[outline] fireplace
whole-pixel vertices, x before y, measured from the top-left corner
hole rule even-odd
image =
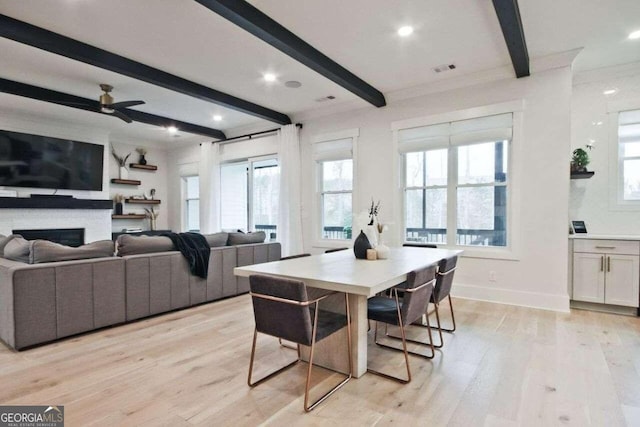
[[[17,234],[22,235],[25,239],[30,240],[43,239],[73,247],[78,247],[84,244],[85,240],[85,228],[76,228],[74,229],[40,229],[18,230],[13,230],[13,234]]]

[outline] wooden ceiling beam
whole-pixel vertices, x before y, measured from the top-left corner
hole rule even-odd
[[[385,97],[381,92],[316,49],[283,26],[244,0],[194,0],[284,53],[363,99],[376,107],[381,107],[386,105]]]

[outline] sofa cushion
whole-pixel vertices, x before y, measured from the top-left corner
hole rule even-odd
[[[170,238],[165,236],[147,236],[143,235],[135,236],[124,234],[117,237],[117,248],[118,256],[133,255],[160,252],[174,251],[175,248]]]
[[[222,247],[227,245],[229,233],[225,232],[220,232],[216,233],[210,234],[205,234],[204,236],[208,243],[210,247]]]
[[[16,237],[20,237],[22,236],[11,234],[13,235],[5,236],[0,234],[0,257],[4,257],[4,249],[7,244],[10,241]]]
[[[231,232],[228,237],[227,246],[247,244],[262,243],[266,240],[266,233],[263,231],[256,232],[245,233],[239,232]]]
[[[29,263],[29,258],[30,252],[31,242],[25,239],[21,236],[16,236],[7,242],[4,248],[4,258],[11,260],[27,263]]]
[[[105,240],[93,242],[79,247],[72,247],[45,240],[34,240],[31,245],[31,249],[29,259],[29,264],[85,259],[108,257],[114,256],[114,243],[110,240]]]

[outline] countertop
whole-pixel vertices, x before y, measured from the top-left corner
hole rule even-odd
[[[584,234],[570,234],[568,239],[584,239],[605,240],[623,240],[640,241],[640,235],[603,235],[591,234],[588,233]]]

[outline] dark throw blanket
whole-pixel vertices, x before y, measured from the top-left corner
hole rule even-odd
[[[186,233],[164,233],[163,236],[169,237],[172,241],[174,245],[188,261],[190,272],[195,275],[202,278],[207,278],[210,253],[210,247],[205,237],[198,233],[188,232]]]

